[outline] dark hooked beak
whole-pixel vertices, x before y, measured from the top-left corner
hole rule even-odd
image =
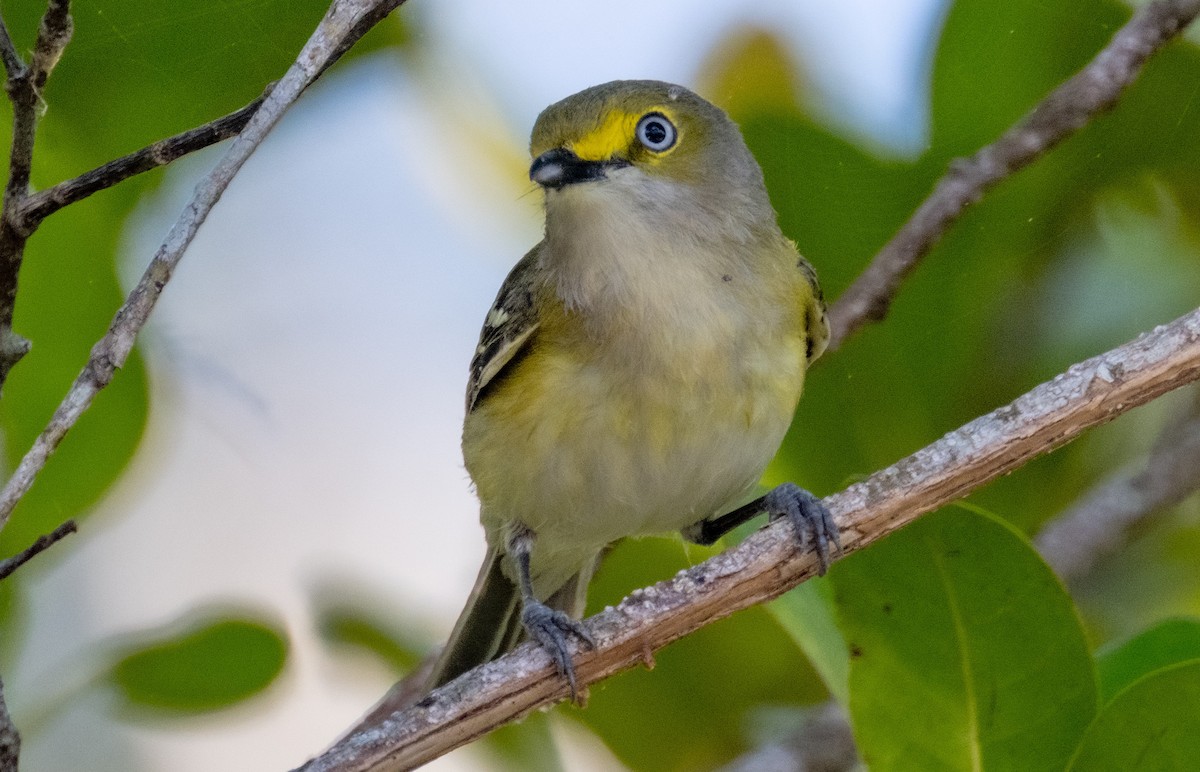
[[[627,166],[628,162],[616,159],[601,161],[585,161],[571,151],[564,148],[555,148],[544,153],[534,160],[530,169],[530,179],[542,187],[556,189],[575,183],[605,179],[607,170]]]

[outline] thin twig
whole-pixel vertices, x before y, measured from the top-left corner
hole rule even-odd
[[[42,19],[30,66],[33,76],[33,86],[40,93],[70,40],[73,33],[73,21],[70,15],[70,0],[49,0],[47,10]]]
[[[76,522],[72,519],[66,521],[50,533],[39,537],[27,548],[21,552],[9,558],[0,561],[0,581],[7,578],[28,561],[45,551],[68,535],[75,533],[77,529]]]
[[[1190,416],[1169,425],[1138,471],[1119,474],[1095,487],[1048,524],[1036,537],[1035,544],[1046,560],[1064,581],[1073,582],[1088,574],[1098,561],[1118,550],[1133,527],[1200,490],[1200,400],[1196,401]]]
[[[203,125],[161,140],[132,153],[41,191],[30,194],[16,207],[11,217],[19,230],[29,232],[35,230],[45,218],[64,207],[139,174],[168,164],[183,156],[205,148],[234,136],[242,130],[270,92],[272,83],[262,95],[242,108]]]
[[[1004,407],[971,422],[916,453],[825,500],[838,523],[846,553],[856,551],[909,523],[924,513],[955,500],[1095,426],[1186,383],[1200,379],[1200,313],[1200,308],[1123,346],[1076,365]],[[703,626],[743,608],[772,599],[815,574],[818,561],[811,551],[800,552],[790,526],[784,520],[747,537],[741,544],[667,581],[633,593],[616,608],[605,611],[585,623],[597,643],[594,650],[575,653],[578,682],[589,684],[641,663],[647,654]],[[569,694],[545,650],[526,643],[508,655],[469,672],[367,730],[351,734],[302,768],[308,772],[355,772],[416,767],[533,710],[564,700]]]
[[[29,232],[23,231],[11,217],[29,192],[37,124],[42,103],[41,92],[70,39],[73,25],[69,12],[69,0],[50,0],[41,21],[31,64],[24,67],[5,26],[0,37],[0,54],[3,58],[8,76],[5,87],[13,108],[12,144],[9,159],[9,178],[4,190],[0,220],[0,388],[11,369],[30,349],[29,342],[14,332],[12,326],[20,269]]]
[[[285,76],[276,85],[210,173],[197,186],[192,198],[176,221],[141,278],[115,316],[106,334],[94,345],[89,359],[42,432],[0,492],[0,531],[5,526],[15,506],[27,492],[57,446],[126,359],[160,295],[193,238],[236,173],[294,101],[336,57],[342,53],[369,28],[401,4],[405,0],[335,0]]]
[[[17,76],[24,70],[26,65],[17,50],[2,16],[0,16],[0,59],[3,63],[8,79]]]
[[[1200,14],[1200,0],[1156,0],[1140,8],[1090,63],[1051,93],[1024,118],[995,141],[967,159],[955,160],[924,202],[830,309],[832,336],[828,350],[836,350],[846,338],[868,323],[884,319],[901,283],[967,207],[978,201],[985,191],[1038,158],[1114,104],[1124,89],[1138,77],[1145,62]]]
[[[4,698],[4,689],[2,681],[0,681],[0,772],[18,772],[20,749],[20,737],[8,711]]]

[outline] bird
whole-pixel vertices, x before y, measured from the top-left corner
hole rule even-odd
[[[477,494],[488,550],[471,595],[426,684],[432,689],[530,639],[544,647],[575,697],[577,682],[570,641],[592,648],[596,643],[580,621],[588,583],[605,551],[623,538],[677,531],[692,542],[711,543],[733,527],[760,512],[792,521],[802,546],[817,549],[823,574],[832,546],[840,550],[836,525],[816,496],[788,482],[751,505],[729,511],[753,490],[792,422],[808,366],[824,351],[831,334],[815,270],[781,231],[758,165],[736,125],[724,111],[685,87],[654,80],[618,80],[591,87],[548,106],[532,129],[530,178],[544,193],[545,236],[511,269],[486,317],[469,370],[462,444],[465,465]]]

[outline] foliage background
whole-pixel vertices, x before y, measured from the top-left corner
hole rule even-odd
[[[262,768],[294,765],[338,733],[450,626],[483,548],[456,448],[461,384],[481,313],[510,263],[538,238],[537,200],[524,182],[523,136],[540,106],[591,83],[615,77],[660,77],[689,83],[734,113],[763,166],[783,227],[819,269],[828,297],[836,298],[921,199],[950,160],[990,141],[1096,52],[1129,14],[1120,3],[1077,0],[911,4],[908,28],[882,18],[884,4],[864,1],[842,31],[867,52],[804,32],[802,15],[701,10],[697,3],[660,4],[624,38],[591,17],[561,18],[537,9],[488,25],[478,4],[406,5],[312,91],[230,190],[167,293],[140,351],[56,455],[0,541],[9,554],[68,517],[81,517],[84,531],[0,587],[0,668],[32,769]],[[1139,530],[1130,546],[1065,595],[1021,540],[1111,472],[1136,462],[1196,395],[1183,393],[1155,402],[992,485],[969,501],[836,567],[828,579],[704,630],[663,652],[654,672],[633,671],[595,688],[588,710],[557,709],[443,763],[513,769],[560,764],[543,733],[561,740],[569,768],[691,769],[716,767],[768,742],[831,691],[849,703],[864,750],[883,769],[895,744],[928,735],[927,746],[950,747],[931,727],[873,719],[947,705],[942,726],[982,747],[991,767],[1006,758],[983,722],[964,726],[964,662],[1029,680],[1010,710],[1052,702],[1057,733],[1031,748],[1066,760],[1099,705],[1155,666],[1173,666],[1183,685],[1195,683],[1200,542],[1195,498]],[[821,494],[888,464],[1074,363],[1196,306],[1200,295],[1198,50],[1188,43],[1162,53],[1115,111],[991,194],[958,224],[903,290],[887,323],[870,328],[817,368],[769,481],[793,479]],[[323,10],[323,2],[78,0],[75,39],[50,84],[33,179],[39,188],[244,104],[283,70]],[[56,214],[29,244],[16,325],[36,346],[11,376],[0,407],[7,459],[13,464],[45,421],[211,153],[143,177]],[[672,539],[646,539],[616,549],[592,591],[597,609],[704,556]],[[916,30],[890,80],[834,80],[852,58],[883,69],[902,29]],[[948,587],[979,603],[979,622],[934,632]],[[20,47],[28,49],[42,4],[9,0],[2,12]],[[918,647],[875,612],[912,597],[929,601],[909,615]],[[1014,646],[980,644],[996,619],[1027,626]],[[1129,715],[1164,701],[1153,684],[1121,695]],[[961,571],[937,562],[974,544],[981,554]],[[511,66],[488,69],[479,36]],[[1046,672],[1071,674],[1048,701]],[[1090,651],[1121,653],[1101,661],[1099,693]],[[935,762],[954,769],[967,747]],[[887,702],[898,691],[914,698],[915,707]],[[1116,645],[1151,627],[1139,645]],[[1053,648],[1060,660],[1028,664]]]

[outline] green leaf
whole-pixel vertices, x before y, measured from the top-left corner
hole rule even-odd
[[[273,624],[240,613],[235,616],[192,620],[182,625],[174,625],[168,630],[156,630],[146,634],[141,642],[130,646],[113,664],[106,677],[132,705],[176,713],[195,713],[226,708],[242,701],[263,690],[279,675],[286,661],[288,646],[285,634]]]
[[[329,576],[315,582],[310,591],[311,614],[316,621],[317,632],[323,642],[342,653],[349,651],[365,652],[382,661],[397,677],[412,670],[439,642],[433,640],[427,626],[414,622],[412,616],[401,615],[396,599],[387,593],[360,582],[337,576]]]
[[[349,605],[342,605],[323,609],[317,619],[318,633],[325,642],[337,646],[362,650],[370,653],[385,663],[398,676],[408,672],[419,663],[428,648],[416,645],[386,623],[369,612]]]
[[[534,713],[519,722],[505,725],[487,735],[481,744],[488,753],[496,769],[517,772],[532,770],[539,772],[561,772],[564,767],[551,730],[549,717],[543,713]]]
[[[937,50],[932,87],[935,143],[950,143],[952,154],[968,153],[991,141],[1029,111],[1056,86],[1086,64],[1129,16],[1129,10],[1117,3],[1088,0],[1004,0],[958,0],[950,6]]]
[[[1117,645],[1110,646],[1097,654],[1097,665],[1103,700],[1107,702],[1123,689],[1149,673],[1187,660],[1200,659],[1200,619],[1190,618],[1178,618],[1164,621],[1132,638]]]
[[[1200,660],[1193,660],[1156,671],[1144,677],[1116,695],[1089,727],[1068,769],[1084,772],[1128,772],[1132,770],[1200,770],[1200,666]]]
[[[850,648],[850,710],[862,756],[872,770],[919,769],[1058,770],[1064,766],[1096,709],[1095,675],[1081,625],[1065,591],[1026,540],[1010,526],[994,518],[954,508],[930,515],[866,550],[834,565],[831,571],[839,617]]]
[[[831,583],[818,579],[805,583],[778,598],[766,607],[804,652],[832,695],[844,706],[849,702],[849,676],[850,658],[845,639],[837,625]]]

